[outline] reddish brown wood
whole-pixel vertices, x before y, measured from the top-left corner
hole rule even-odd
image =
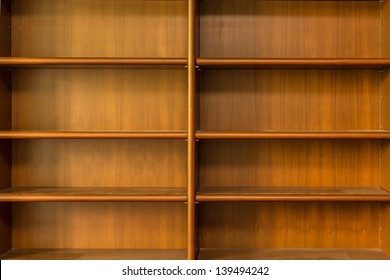
[[[188,134],[184,131],[0,131],[0,139],[186,139]]]

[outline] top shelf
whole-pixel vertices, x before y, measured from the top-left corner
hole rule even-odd
[[[82,58],[80,57],[33,57],[0,57],[0,67],[21,68],[39,68],[62,67],[71,67],[78,68],[94,66],[93,67],[99,66],[104,67],[121,67],[164,66],[187,66],[187,58],[123,58],[89,57]]]
[[[275,68],[279,69],[283,68],[290,69],[354,69],[358,68],[367,69],[385,69],[390,67],[390,58],[372,58],[350,59],[308,59],[265,59],[257,58],[253,59],[249,58],[197,58],[196,63],[201,69],[230,68],[257,69],[266,69]]]

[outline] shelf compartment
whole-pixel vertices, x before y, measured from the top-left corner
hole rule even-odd
[[[384,189],[380,188],[370,188],[366,187],[352,188],[330,187],[328,188],[324,187],[320,188],[316,187],[287,187],[283,188],[279,187],[225,187],[223,188],[211,187],[202,188],[197,191],[196,200],[200,202],[234,201],[390,201],[390,193]]]
[[[188,134],[184,131],[0,131],[0,139],[186,139]]]
[[[133,187],[129,188],[123,187],[119,188],[109,187],[101,187],[97,188],[87,187],[84,188],[74,187],[13,187],[0,190],[0,202],[53,202],[57,201],[66,202],[81,202],[79,201],[90,202],[106,201],[115,202],[158,202],[156,201],[184,202],[188,199],[184,188],[139,188]]]
[[[200,248],[198,256],[198,260],[254,260],[258,259],[269,260],[389,260],[390,258],[384,252],[379,249],[236,249]]]
[[[390,139],[390,131],[384,130],[361,131],[357,130],[358,131],[271,131],[249,132],[242,132],[238,131],[234,132],[218,131],[197,131],[195,135],[196,139]]]
[[[113,58],[103,57],[59,57],[0,57],[0,67],[15,68],[49,68],[53,67],[62,68],[81,68],[85,67],[90,68],[95,68],[100,66],[105,67],[107,66],[118,67],[145,66],[187,66],[187,58],[119,58],[111,57]]]
[[[376,69],[380,70],[387,69],[390,65],[390,59],[384,58],[356,58],[336,59],[326,58],[322,59],[308,58],[295,59],[291,58],[287,59],[267,58],[196,58],[196,64],[202,69],[248,69]]]
[[[108,260],[106,259],[113,260],[186,260],[186,250],[175,249],[159,249],[155,250],[151,249],[12,249],[0,256],[0,259],[7,260]]]

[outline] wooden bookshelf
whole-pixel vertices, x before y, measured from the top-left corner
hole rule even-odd
[[[186,0],[120,1],[75,0],[67,1],[43,0],[2,0],[0,4],[0,241],[0,259],[388,259],[390,255],[390,107],[390,21],[390,6],[380,1],[327,1]]]

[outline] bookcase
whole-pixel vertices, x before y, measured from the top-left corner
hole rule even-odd
[[[390,129],[390,105],[388,69],[390,65],[390,4],[384,1],[148,0],[54,0],[2,0],[0,23],[0,161],[1,259],[390,259]]]

